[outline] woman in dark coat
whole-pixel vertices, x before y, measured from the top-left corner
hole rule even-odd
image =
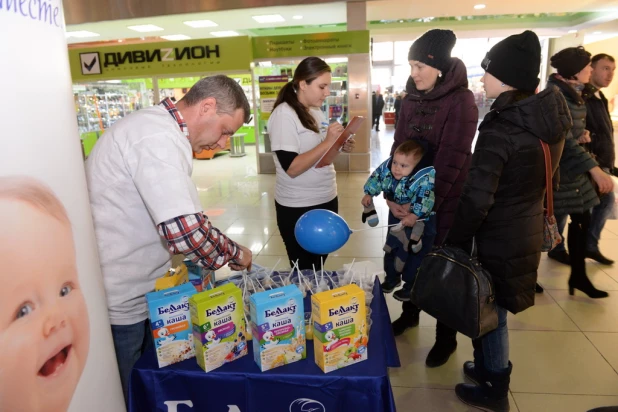
[[[542,141],[548,145],[552,162],[552,178],[557,169],[565,138],[571,124],[568,108],[561,94],[556,90],[550,89],[536,95],[541,55],[541,48],[537,35],[530,30],[507,38],[494,46],[481,64],[486,72],[482,80],[489,99],[496,99],[481,125],[472,163],[456,213],[455,221],[445,242],[469,249],[475,239],[480,262],[491,275],[494,285],[499,322],[498,328],[473,341],[475,361],[464,363],[464,374],[478,385],[458,384],[455,393],[465,403],[491,411],[509,411],[508,392],[512,365],[509,361],[508,344],[507,311],[518,313],[534,305],[535,285],[543,240],[544,202],[546,187],[546,173]]]
[[[437,233],[434,244],[441,245],[454,219],[454,213],[467,173],[471,158],[471,148],[478,122],[478,111],[473,94],[468,88],[467,71],[463,61],[451,57],[451,51],[457,41],[455,35],[451,30],[429,30],[415,41],[410,49],[408,59],[411,66],[411,76],[406,87],[408,94],[403,101],[391,153],[402,143],[410,139],[418,140],[427,149],[423,161],[429,163],[418,166],[434,165],[436,171],[434,208],[437,220]],[[445,363],[456,349],[456,331],[439,322],[436,328],[436,341],[426,359],[427,366],[436,367]],[[407,328],[417,326],[419,322],[419,309],[409,301],[404,301],[402,316],[393,322],[394,335],[401,335]],[[407,208],[388,201],[391,216],[401,219],[408,213]],[[385,292],[392,291],[397,285],[382,285]]]
[[[591,76],[590,54],[580,47],[571,47],[563,50],[551,57],[551,63],[559,72],[549,77],[547,88],[556,88],[563,94],[569,107],[573,123],[573,127],[566,140],[563,154],[560,163],[560,185],[554,196],[554,209],[557,219],[565,224],[567,214],[571,217],[568,233],[569,262],[571,266],[571,275],[569,279],[569,292],[572,296],[576,288],[592,298],[601,298],[609,296],[606,292],[596,289],[587,277],[585,264],[587,236],[591,217],[590,210],[600,202],[590,178],[594,180],[602,194],[612,190],[613,184],[609,175],[602,170],[591,156],[581,145],[590,142],[589,134],[585,129],[587,109],[581,96]],[[556,249],[548,254],[551,258]]]

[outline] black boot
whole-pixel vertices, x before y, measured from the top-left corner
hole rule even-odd
[[[419,322],[420,313],[420,309],[410,302],[406,302],[402,304],[403,311],[400,317],[392,323],[393,330],[394,336],[398,336],[404,333],[408,328],[412,328],[418,326]]]
[[[535,293],[540,294],[544,292],[544,288],[537,282],[535,286]]]
[[[570,295],[574,295],[574,290],[577,289],[584,293],[589,297],[595,299],[600,298],[604,298],[609,296],[607,292],[596,289],[587,276],[585,264],[587,225],[581,225],[576,222],[571,222],[569,225],[568,242],[571,253],[571,274],[568,283]]]
[[[426,358],[426,366],[432,368],[441,366],[447,362],[451,354],[455,351],[457,347],[456,334],[455,330],[438,321],[436,325],[436,341]]]
[[[466,404],[488,412],[506,412],[510,411],[510,407],[508,399],[510,376],[512,369],[512,365],[509,361],[509,366],[507,370],[499,373],[484,370],[481,382],[479,386],[468,384],[458,384],[455,389],[456,394],[459,399]]]

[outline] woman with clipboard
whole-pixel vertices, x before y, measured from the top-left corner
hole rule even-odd
[[[337,141],[344,130],[343,126],[337,122],[329,124],[320,109],[325,99],[330,95],[331,69],[322,59],[315,57],[308,57],[301,62],[295,71],[293,79],[280,90],[268,123],[269,131],[276,169],[275,202],[278,226],[286,248],[289,260],[292,264],[298,260],[300,269],[321,268],[321,263],[327,256],[313,254],[304,250],[297,242],[294,233],[296,222],[306,212],[315,209],[326,209],[338,213],[336,174],[333,163],[322,167],[314,167]],[[354,139],[348,139],[341,150],[345,152],[352,152],[355,144]]]

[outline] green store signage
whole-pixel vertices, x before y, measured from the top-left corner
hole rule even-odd
[[[248,71],[252,60],[251,43],[248,37],[232,37],[217,39],[205,39],[185,41],[139,44],[105,47],[94,49],[74,49],[69,51],[69,56],[73,82],[84,81],[109,80],[130,77],[172,75],[187,73],[238,71]]]
[[[255,59],[313,56],[340,55],[364,53],[369,53],[370,41],[369,31],[348,31],[344,32],[321,33],[313,34],[258,37],[253,38],[253,53]]]

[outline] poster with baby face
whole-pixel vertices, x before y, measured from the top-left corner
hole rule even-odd
[[[125,407],[116,362],[88,197],[80,139],[78,133],[68,60],[61,0],[0,1],[0,60],[2,64],[0,114],[0,266],[0,411],[47,412],[84,411],[124,411]]]

